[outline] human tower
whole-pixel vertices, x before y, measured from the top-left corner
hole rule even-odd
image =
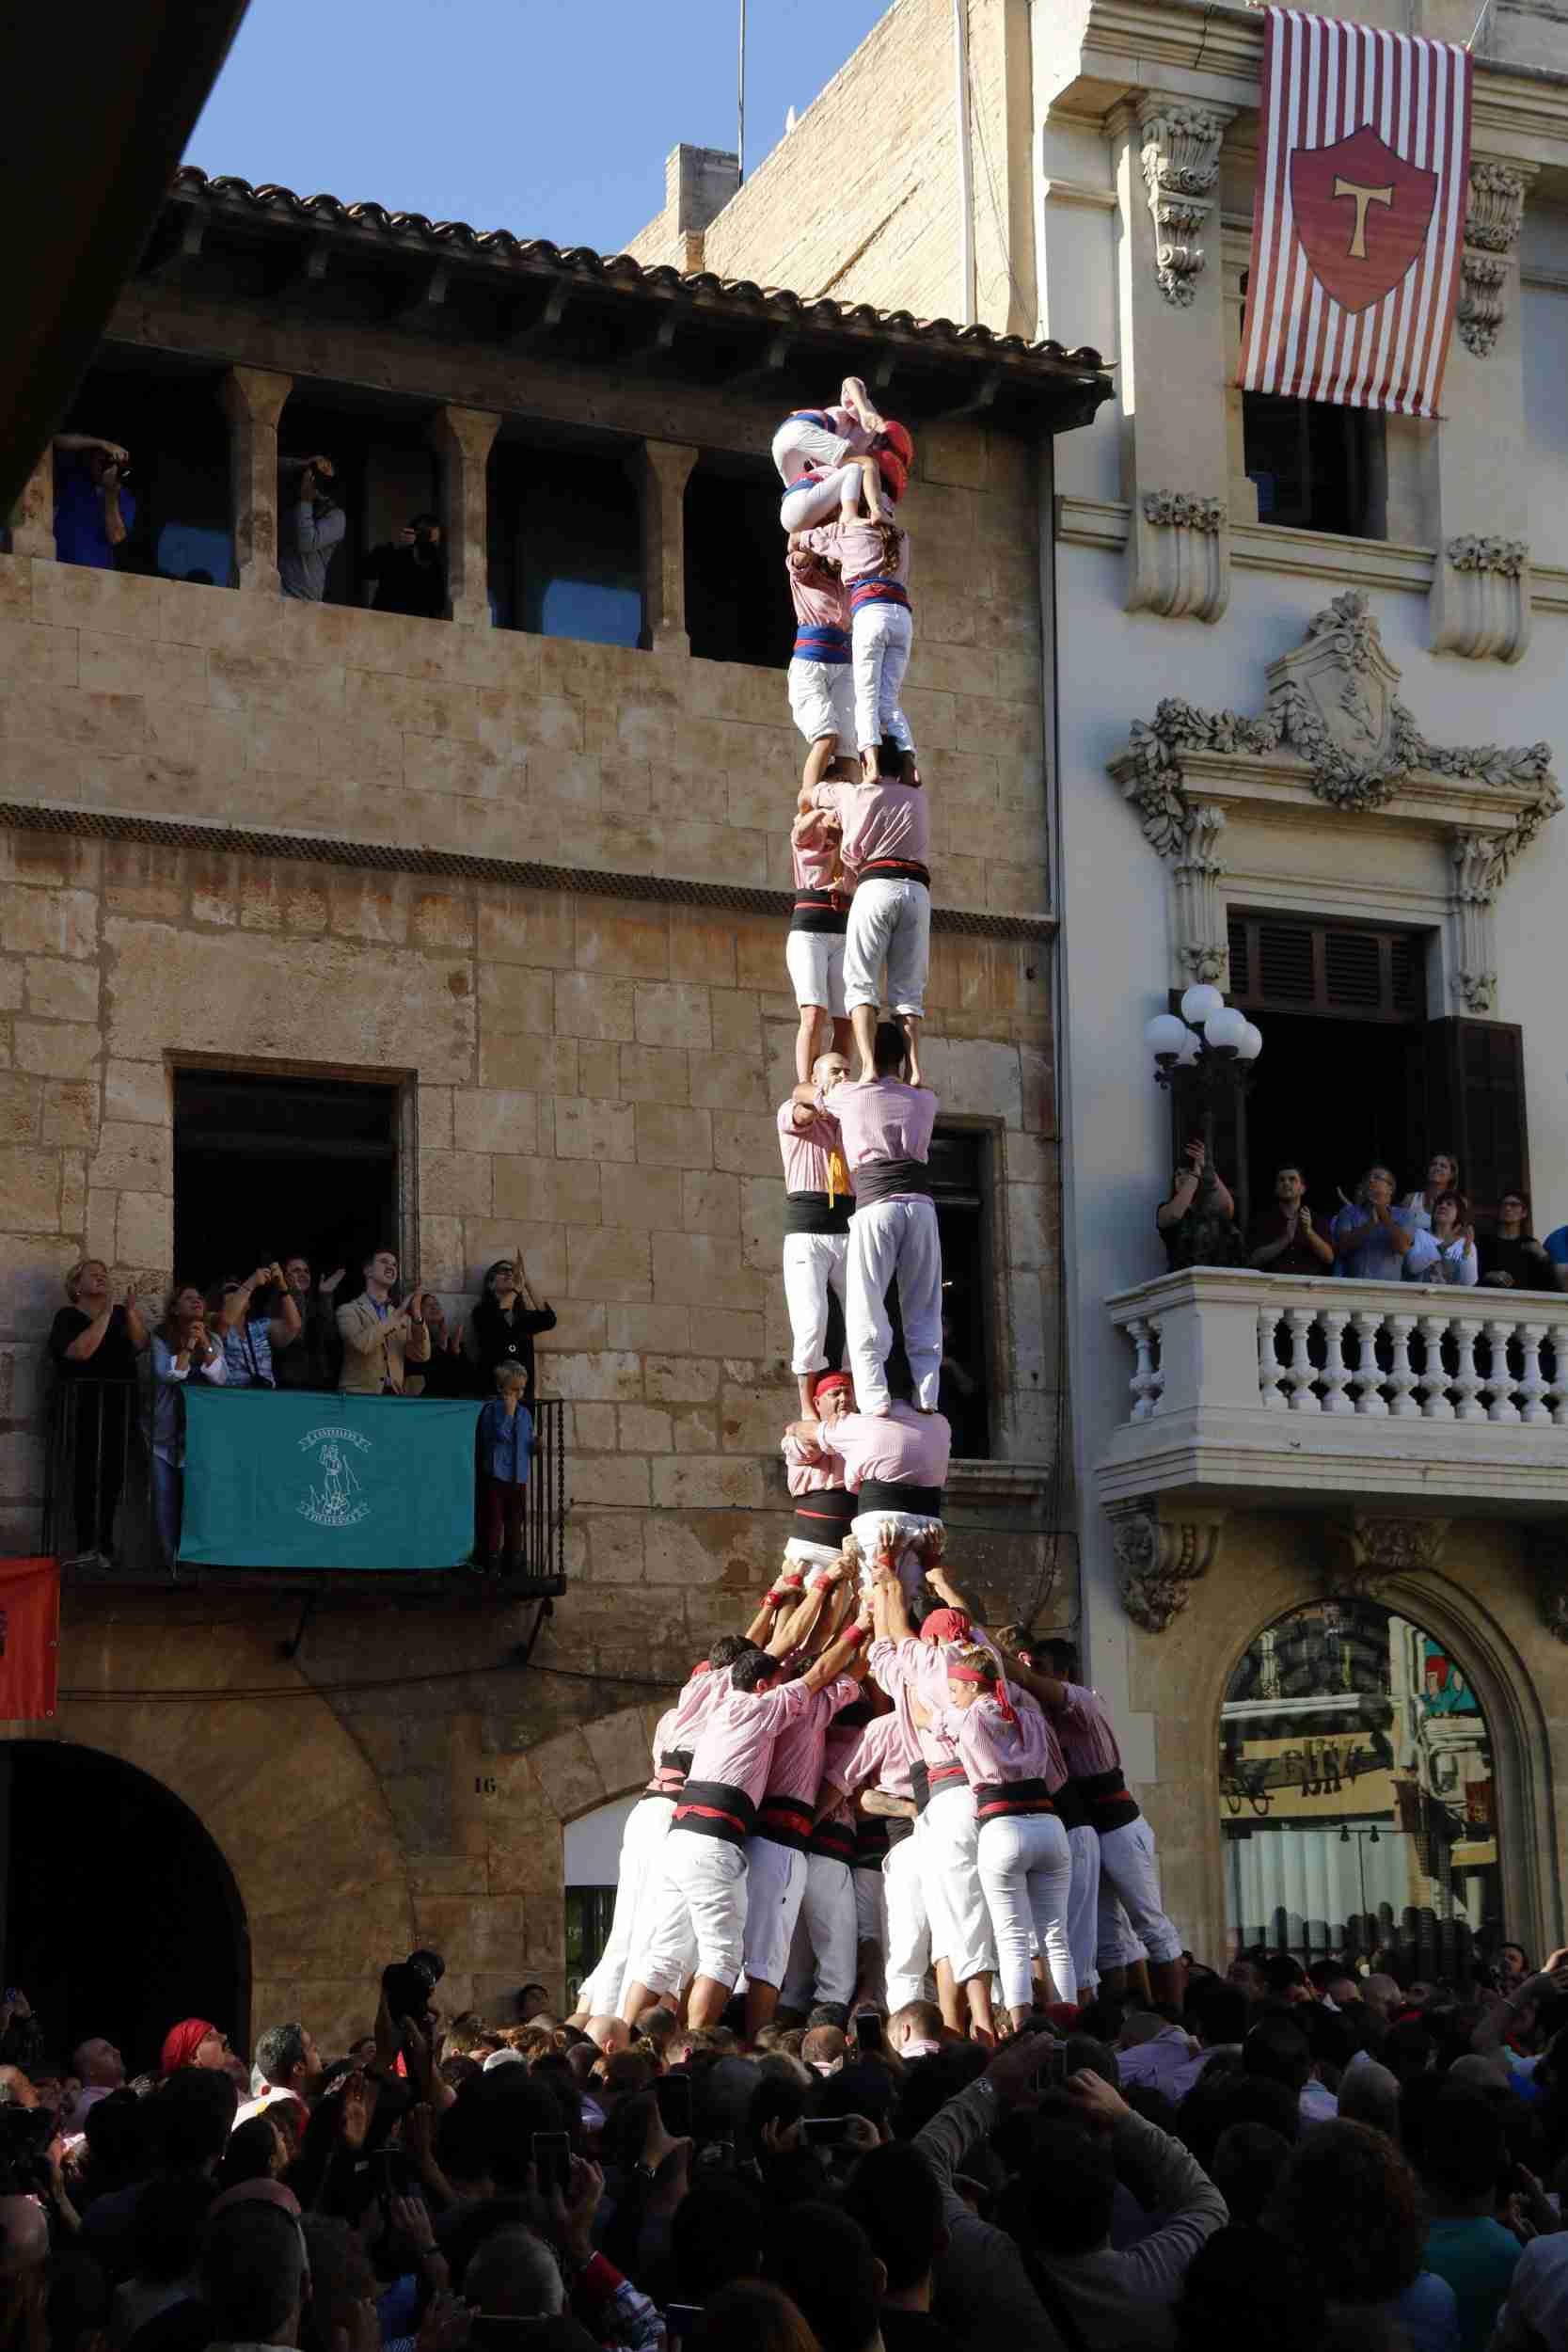
[[[748,2040],[775,2018],[883,1999],[891,2010],[935,1993],[949,2026],[988,2038],[1020,2025],[1037,2001],[1089,1998],[1105,1971],[1148,1967],[1157,1996],[1179,1993],[1181,1946],[1162,1908],[1152,1836],[1130,1793],[1107,1710],[1053,1645],[1034,1655],[988,1632],[944,1566],[943,1499],[952,1433],[940,1408],[942,1253],[927,1162],[939,1103],[919,1074],[930,930],[929,799],[899,694],[912,642],[909,532],[896,518],[915,459],[911,436],[847,378],[834,405],[791,412],[772,438],[797,631],[787,677],[791,713],[808,747],[791,834],[795,897],[784,954],[799,1009],[795,1088],[777,1114],[786,1191],[783,1266],[800,1409],[782,1440],[796,1518],[779,1573],[749,1628],[716,1640],[656,1729],[652,1777],[625,1831],[613,1929],[577,2012],[636,2021],[653,2004],[685,2001],[690,2025],[715,2025],[743,1975]],[[830,1293],[842,1306],[847,1366],[829,1366]],[[903,1342],[896,1351],[886,1299],[896,1284]]]

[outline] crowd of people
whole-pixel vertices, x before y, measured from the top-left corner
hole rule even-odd
[[[1395,1171],[1378,1163],[1369,1168],[1350,1200],[1340,1191],[1332,1215],[1309,1206],[1307,1171],[1289,1162],[1275,1171],[1274,1204],[1241,1232],[1233,1195],[1211,1162],[1202,1137],[1191,1136],[1155,1218],[1171,1267],[1245,1265],[1275,1273],[1502,1289],[1568,1291],[1568,1224],[1536,1238],[1528,1197],[1516,1187],[1501,1191],[1492,1218],[1479,1229],[1472,1202],[1461,1187],[1460,1161],[1450,1150],[1433,1153],[1423,1182],[1401,1199]]]
[[[1002,2038],[958,2034],[926,1997],[749,2028],[740,2003],[705,2026],[651,1999],[635,2017],[562,2018],[537,1982],[508,1998],[503,2018],[441,2011],[442,1959],[421,1950],[384,1969],[374,2020],[342,2050],[324,2049],[304,2019],[267,2026],[245,2061],[212,2018],[179,2019],[138,2075],[102,2034],[57,2057],[18,1992],[0,2012],[0,2336],[10,2352],[185,2352],[262,2344],[314,2352],[594,2351],[677,2352],[1553,2352],[1568,2336],[1568,1951],[1476,1994],[1258,1949],[1218,1974],[1193,1963],[1179,2002],[1151,2001],[1142,1983],[1078,2004],[1044,1998]]]
[[[472,1311],[451,1325],[439,1295],[402,1281],[396,1253],[378,1248],[363,1259],[357,1286],[347,1284],[345,1267],[317,1270],[299,1253],[208,1284],[175,1281],[160,1315],[138,1300],[134,1285],[117,1299],[103,1261],[81,1259],[65,1275],[66,1299],[52,1324],[47,1349],[64,1411],[76,1547],[67,1565],[93,1566],[113,1563],[121,1494],[137,1432],[146,1431],[158,1537],[169,1564],[178,1551],[183,1458],[182,1393],[193,1385],[234,1391],[317,1391],[353,1395],[486,1399],[479,1426],[480,1564],[489,1567],[520,1565],[530,1461],[537,1441],[528,1400],[535,1391],[535,1339],[555,1327],[555,1311],[532,1291],[520,1248],[488,1267]]]

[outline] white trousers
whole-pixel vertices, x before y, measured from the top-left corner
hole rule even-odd
[[[662,1851],[674,1809],[672,1801],[648,1796],[634,1806],[625,1824],[619,1857],[617,1888],[610,1933],[595,1969],[580,1990],[578,2003],[591,2017],[619,2014],[640,1914],[650,1904],[660,1883]]]
[[[1076,1982],[1067,1931],[1071,1869],[1070,1850],[1063,1824],[1053,1815],[997,1817],[979,1826],[977,1844],[978,1873],[993,1933],[1005,2004],[1010,2009],[1032,2005],[1031,1933],[1050,1968],[1058,1998],[1069,2002],[1076,1998]]]
[[[862,1552],[861,1589],[869,1596],[873,1581],[873,1566],[879,1551],[894,1550],[897,1572],[907,1605],[912,1605],[926,1574],[923,1562],[911,1547],[912,1538],[928,1529],[942,1527],[942,1521],[922,1515],[898,1512],[879,1511],[856,1516],[849,1528]]]
[[[850,1866],[834,1858],[814,1853],[807,1856],[804,1892],[793,1936],[780,2005],[787,2009],[807,2011],[816,2004],[848,2005],[854,1994],[857,1972],[856,1905]]]
[[[835,435],[826,426],[812,423],[802,417],[785,418],[777,430],[771,442],[771,456],[782,481],[786,485],[796,480],[807,466],[813,464],[832,469],[842,467],[850,447],[848,439]]]
[[[860,1208],[851,1222],[846,1265],[846,1339],[860,1414],[885,1413],[892,1403],[885,1372],[894,1339],[884,1299],[891,1279],[896,1275],[905,1349],[914,1384],[916,1405],[933,1412],[938,1406],[942,1353],[942,1253],[936,1209],[929,1196],[879,1201]]]
[[[885,1956],[888,1940],[888,1916],[884,1872],[884,1864],[879,1867],[856,1867],[850,1871],[856,1916],[856,1939],[858,1947],[874,1943]]]
[[[1071,1862],[1071,1878],[1068,1914],[1069,1945],[1080,1997],[1091,1995],[1099,1984],[1099,1900],[1101,1866],[1099,1836],[1091,1826],[1084,1825],[1068,1832]]]
[[[1146,1953],[1151,1962],[1166,1962],[1181,1957],[1181,1940],[1163,1908],[1156,1847],[1148,1820],[1141,1817],[1100,1836],[1101,1858],[1099,1967],[1124,1966]]]
[[[880,981],[886,964],[886,1001],[895,1011],[923,1016],[929,963],[930,892],[925,883],[909,878],[873,877],[859,882],[851,900],[845,937],[844,1000],[850,1012],[862,1004],[876,1008],[881,1003]]]
[[[629,1971],[630,1977],[662,1996],[676,1994],[694,1965],[695,1972],[732,1988],[741,1969],[747,1905],[747,1861],[744,1850],[723,1841],[673,1827],[664,1843],[662,1879],[647,1919],[645,1940]]]
[[[778,1988],[783,1985],[794,1932],[805,1894],[808,1856],[763,1836],[750,1838],[746,1850],[747,1880],[743,1958],[747,1979]]]
[[[809,744],[832,736],[846,749],[852,743],[854,725],[853,676],[850,661],[829,662],[793,655],[787,672],[787,690],[791,713],[798,729]]]
[[[888,2013],[926,1995],[927,1978],[933,1963],[933,1932],[926,1898],[927,1874],[923,1865],[920,1824],[916,1823],[915,1834],[891,1847],[883,1864],[882,1878],[886,1914],[885,1975]]]
[[[847,932],[812,932],[792,930],[786,934],[786,965],[799,1010],[811,1007],[826,1010],[835,1019],[847,1017],[845,973]]]
[[[974,1976],[994,1974],[997,1964],[989,1912],[981,1884],[978,1859],[979,1832],[973,1791],[967,1785],[952,1784],[933,1796],[920,1820],[923,1836],[918,1839],[933,1955],[948,1960],[960,1985]]]
[[[863,605],[851,615],[851,643],[857,742],[861,750],[877,747],[884,736],[891,737],[901,751],[914,752],[914,739],[898,700],[912,644],[912,613],[907,606],[893,602],[875,601]]]
[[[847,1268],[849,1234],[788,1232],[784,1236],[782,1257],[785,1300],[792,1335],[791,1373],[801,1375],[826,1367],[825,1338],[828,1325],[830,1290],[836,1294],[844,1310],[847,1329]]]
[[[836,1564],[840,1556],[840,1548],[793,1536],[786,1540],[784,1556],[785,1563],[793,1562],[808,1568],[804,1582],[805,1590],[813,1590],[821,1580],[818,1572]]]
[[[858,461],[839,466],[829,474],[802,482],[798,488],[787,491],[781,501],[780,523],[787,533],[810,529],[835,516],[840,509],[847,481],[852,480],[858,491],[863,476]]]

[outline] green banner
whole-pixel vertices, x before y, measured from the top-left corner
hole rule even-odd
[[[471,1557],[474,1543],[475,1430],[481,1406],[474,1402],[192,1387],[187,1391],[184,1495],[179,1560],[195,1565],[288,1569],[431,1570],[456,1566]]]

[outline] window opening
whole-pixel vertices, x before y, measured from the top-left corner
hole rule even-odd
[[[220,405],[218,375],[178,371],[153,377],[143,371],[108,364],[90,371],[61,428],[66,433],[94,435],[126,447],[130,456],[124,488],[135,504],[126,539],[116,552],[116,569],[223,588],[232,584],[233,563],[228,426]],[[55,452],[56,495],[64,469],[81,461],[70,453]]]
[[[772,469],[704,454],[689,478],[685,499],[687,619],[693,657],[776,669],[786,659],[793,637],[793,609],[784,569],[785,540],[778,522],[781,485]]]
[[[1385,537],[1384,419],[1376,412],[1272,394],[1242,392],[1244,472],[1257,488],[1259,522],[1363,538]],[[1248,274],[1242,277],[1241,343],[1244,349]]]
[[[635,647],[644,636],[641,507],[637,488],[619,446],[594,452],[497,441],[490,466],[489,593],[494,625],[546,636]]]

